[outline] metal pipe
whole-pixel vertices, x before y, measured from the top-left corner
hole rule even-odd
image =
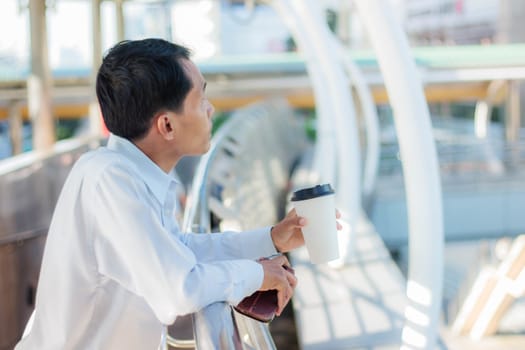
[[[433,137],[429,111],[424,97],[423,88],[417,72],[415,63],[411,55],[407,39],[401,28],[388,1],[376,0],[357,0],[355,4],[376,54],[394,112],[394,119],[398,136],[405,179],[409,227],[409,265],[407,288],[408,303],[405,310],[405,322],[402,334],[403,349],[432,349],[436,347],[438,334],[443,282],[443,253],[444,239],[441,188],[436,148]]]

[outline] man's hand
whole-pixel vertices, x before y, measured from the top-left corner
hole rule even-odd
[[[307,225],[307,220],[304,218],[297,215],[295,209],[292,209],[286,216],[286,217],[274,226],[271,231],[271,235],[274,245],[279,252],[287,252],[304,245],[304,240],[301,228]],[[341,216],[340,212],[337,209],[335,217],[338,220]],[[341,231],[342,226],[337,222],[337,229]]]
[[[282,255],[272,259],[262,259],[258,261],[263,267],[264,275],[263,284],[259,290],[263,291],[268,290],[277,290],[278,304],[278,308],[275,315],[280,316],[280,315],[291,298],[293,294],[294,289],[297,284],[297,280],[294,274],[284,268],[284,266],[290,267],[290,265],[286,257]]]
[[[279,252],[287,252],[304,245],[304,240],[301,228],[307,224],[306,219],[297,215],[295,209],[293,209],[285,216],[286,217],[274,226],[271,231],[271,235],[274,245]]]

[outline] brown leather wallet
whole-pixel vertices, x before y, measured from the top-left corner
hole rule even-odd
[[[268,290],[266,291],[257,291],[242,300],[238,305],[234,306],[234,309],[238,312],[261,322],[269,323],[275,316],[278,306],[277,290]],[[294,270],[290,267],[284,266],[282,267],[294,274]]]

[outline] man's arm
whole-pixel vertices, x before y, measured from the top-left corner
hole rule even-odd
[[[187,234],[182,238],[187,245],[194,251],[198,258],[204,261],[211,258],[216,259],[243,258],[254,259],[270,255],[276,252],[287,252],[304,245],[304,240],[301,228],[307,224],[306,219],[298,216],[293,208],[285,217],[273,227],[239,233],[227,232],[220,234]],[[339,223],[337,228],[340,229]]]
[[[228,232],[208,234],[184,234],[180,235],[180,239],[193,251],[196,256],[198,261],[205,262],[214,260],[237,259],[250,259],[255,260],[259,258],[275,254],[276,250],[272,240],[270,232],[271,228],[267,227],[256,230],[240,232]]]
[[[117,282],[131,292],[144,298],[162,323],[169,324],[179,315],[194,312],[213,302],[225,301],[235,304],[262,286],[264,279],[264,271],[262,265],[254,261],[241,259],[203,263],[198,261],[192,251],[175,236],[166,231],[155,212],[147,204],[145,193],[146,189],[142,183],[128,181],[129,171],[113,165],[103,171],[96,182],[96,187],[90,197],[94,202],[89,207],[94,208],[90,219],[93,226],[93,248],[99,273]]]

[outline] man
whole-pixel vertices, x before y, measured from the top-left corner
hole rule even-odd
[[[85,154],[76,163],[64,185],[49,229],[37,293],[36,306],[32,322],[16,349],[141,349],[157,349],[164,325],[171,324],[177,316],[194,312],[214,302],[225,301],[234,305],[254,291],[276,289],[278,293],[278,315],[292,296],[297,281],[293,275],[282,267],[289,264],[284,255],[268,261],[257,259],[278,252],[286,252],[304,244],[301,229],[307,222],[292,211],[271,229],[265,228],[251,232],[202,235],[180,233],[174,215],[177,184],[169,173],[183,156],[204,154],[210,147],[211,119],[214,109],[205,95],[206,83],[185,48],[159,39],[120,42],[107,53],[98,72],[96,91],[105,123],[111,134],[107,146]]]

